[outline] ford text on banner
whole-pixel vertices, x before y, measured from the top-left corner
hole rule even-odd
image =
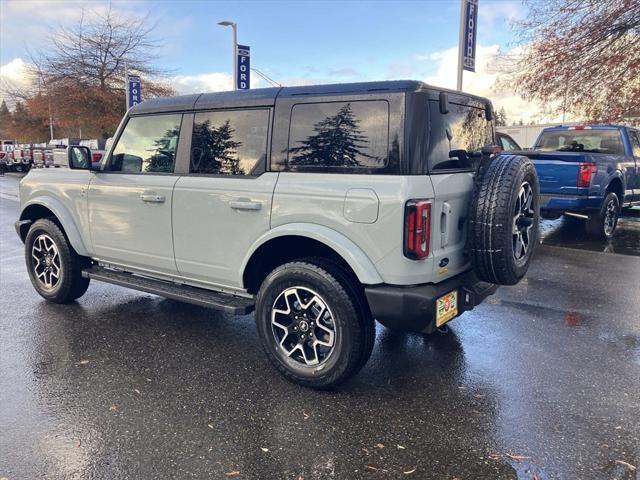
[[[463,57],[463,66],[464,70],[475,72],[476,41],[477,23],[478,0],[465,0],[464,23],[464,34]]]
[[[127,95],[128,103],[128,108],[132,107],[142,102],[141,89],[141,84],[140,77],[136,75],[128,75],[128,97]]]
[[[237,83],[236,87],[241,90],[244,89],[250,89],[250,47],[243,45],[237,45],[237,70],[236,75]]]

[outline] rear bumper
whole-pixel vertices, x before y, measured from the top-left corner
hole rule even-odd
[[[436,304],[438,298],[454,290],[458,290],[458,315],[473,308],[497,290],[498,285],[482,282],[472,271],[458,275],[438,284],[426,284],[411,286],[377,285],[364,288],[370,309],[374,318],[387,327],[395,329],[429,333],[435,330]]]
[[[582,210],[596,209],[600,208],[603,198],[600,196],[574,195],[548,194],[540,194],[539,199],[540,208],[548,210],[573,211]]]

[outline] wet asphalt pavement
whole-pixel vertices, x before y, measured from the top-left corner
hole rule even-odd
[[[358,376],[335,392],[317,392],[290,384],[270,367],[260,348],[252,316],[235,317],[96,282],[76,304],[58,305],[45,302],[32,289],[24,267],[23,248],[12,227],[18,211],[15,176],[0,178],[0,479],[107,479],[118,478],[325,479],[425,478],[442,479],[635,479],[640,462],[640,257],[640,218],[632,217],[620,223],[621,245],[595,245],[574,232],[578,227],[563,221],[544,223],[549,244],[564,242],[587,250],[541,245],[526,279],[514,288],[502,288],[484,304],[451,323],[449,331],[428,336],[392,333],[379,326],[373,357]],[[632,255],[601,253],[612,249]]]

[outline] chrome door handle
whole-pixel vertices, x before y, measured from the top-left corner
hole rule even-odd
[[[164,203],[165,201],[165,196],[154,194],[146,194],[144,193],[140,195],[140,197],[143,202],[152,203]]]
[[[262,209],[262,202],[242,199],[237,199],[239,200],[234,200],[229,202],[229,206],[233,209],[238,210],[249,210],[256,211]]]

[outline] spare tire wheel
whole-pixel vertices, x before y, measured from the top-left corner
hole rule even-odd
[[[499,155],[483,162],[476,175],[474,192],[470,211],[468,231],[468,249],[474,270],[481,280],[492,283],[506,285],[514,285],[526,275],[538,238],[539,208],[539,185],[535,167],[527,157],[516,155]]]

